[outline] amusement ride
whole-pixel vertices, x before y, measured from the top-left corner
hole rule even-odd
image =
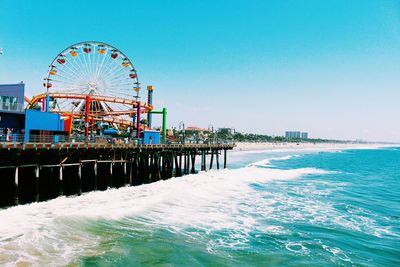
[[[132,62],[123,52],[108,44],[100,42],[80,42],[65,49],[54,58],[49,67],[43,84],[45,92],[32,98],[28,104],[27,108],[40,108],[45,112],[59,113],[65,120],[69,120],[68,129],[72,134],[85,134],[86,136],[108,130],[128,132],[132,133],[136,130],[136,136],[140,138],[140,129],[146,126],[140,124],[140,114],[149,113],[153,110],[152,101],[152,86],[148,86],[148,103],[140,101],[140,84],[136,70]]]

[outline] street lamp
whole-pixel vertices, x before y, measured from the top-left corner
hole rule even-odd
[[[182,134],[182,143],[185,143],[185,125],[183,121],[180,121],[179,126],[180,133]]]
[[[214,128],[212,124],[210,124],[209,123],[208,128],[209,133],[211,129],[211,137],[212,135],[211,143],[214,143]]]

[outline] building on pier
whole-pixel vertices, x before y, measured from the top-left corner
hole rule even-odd
[[[0,134],[7,134],[7,131],[19,131],[24,129],[25,120],[24,111],[24,98],[25,84],[22,82],[15,84],[0,84]]]

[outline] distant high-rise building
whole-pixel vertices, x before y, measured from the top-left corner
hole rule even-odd
[[[300,139],[301,137],[301,132],[299,131],[286,131],[285,134],[286,139]]]
[[[308,134],[307,132],[293,131],[286,131],[285,134],[285,138],[290,140],[291,139],[308,139]]]

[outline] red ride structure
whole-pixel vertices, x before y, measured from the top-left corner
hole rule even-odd
[[[28,109],[41,106],[43,111],[62,114],[61,115],[70,118],[72,122],[70,132],[76,134],[98,134],[104,130],[112,128],[121,131],[136,130],[137,136],[140,131],[140,113],[148,113],[153,110],[153,105],[139,100],[140,85],[137,72],[131,61],[124,53],[112,46],[101,42],[81,42],[68,47],[56,56],[50,65],[43,84],[46,92],[32,98],[27,107]],[[135,118],[139,118],[136,124]]]

